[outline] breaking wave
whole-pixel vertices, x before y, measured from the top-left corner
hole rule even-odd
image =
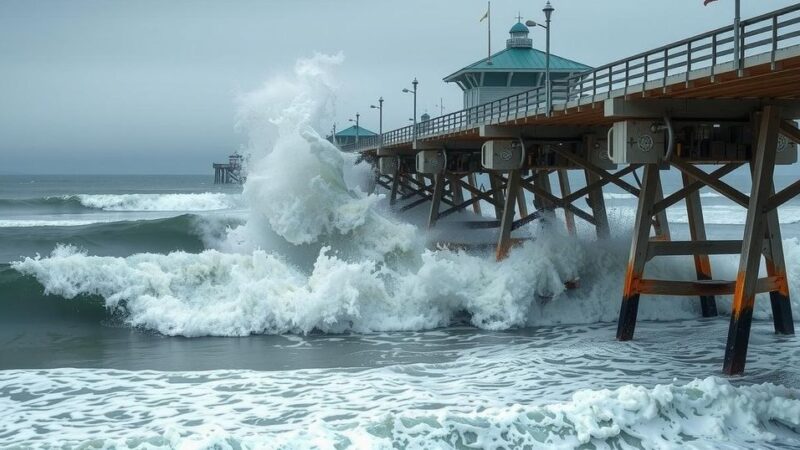
[[[242,206],[238,195],[219,193],[207,192],[203,193],[181,194],[156,194],[80,195],[74,196],[83,206],[108,211],[186,211],[190,212],[219,210],[235,208]]]
[[[35,277],[48,293],[71,299],[81,295],[100,295],[109,309],[123,312],[126,323],[171,335],[196,336],[239,336],[259,333],[358,332],[429,329],[446,326],[466,312],[472,325],[491,330],[537,325],[590,323],[616,320],[627,252],[613,241],[588,248],[575,240],[551,238],[531,241],[516,249],[507,260],[496,264],[491,256],[444,250],[427,250],[406,264],[389,265],[370,260],[349,261],[342,259],[329,247],[323,247],[309,272],[300,269],[281,257],[259,250],[246,254],[223,253],[212,249],[201,253],[139,254],[123,258],[90,256],[72,247],[59,247],[47,258],[26,258],[11,265],[19,272]],[[639,316],[643,320],[668,320],[697,317],[699,305],[694,298],[664,298],[643,302]],[[654,259],[647,268],[676,279],[693,279],[695,269],[683,259]],[[790,280],[800,280],[800,243],[795,239],[784,240]],[[730,257],[713,258],[714,273],[722,278],[734,276],[738,259]],[[769,318],[769,301],[757,300],[756,318]],[[565,282],[579,280],[578,289],[565,289]],[[793,300],[799,297],[795,281],[790,287]],[[729,303],[719,299],[720,310],[729,312]],[[796,300],[793,311],[800,311]]]
[[[149,212],[161,211],[166,212],[190,212],[209,211],[239,208],[243,207],[240,195],[222,193],[206,192],[200,193],[119,194],[85,194],[27,199],[0,199],[0,210],[17,212],[22,211],[44,212],[49,214],[62,213],[76,213],[94,210],[113,211],[120,212],[124,211]]]
[[[141,252],[166,252],[180,250],[196,253],[214,245],[218,241],[224,237],[228,229],[241,225],[242,219],[231,213],[223,214],[206,214],[202,216],[191,214],[183,214],[178,216],[145,220],[115,221],[107,220],[91,221],[85,224],[78,221],[55,221],[33,227],[22,224],[6,227],[0,226],[0,242],[5,243],[0,249],[0,262],[17,260],[23,255],[48,254],[58,245],[70,245],[92,254],[125,256]]]
[[[48,293],[70,299],[84,294],[102,296],[109,309],[122,311],[128,324],[172,335],[195,336],[325,332],[405,330],[428,329],[450,325],[455,317],[466,312],[472,325],[493,331],[529,325],[615,321],[627,259],[628,239],[591,243],[564,235],[560,227],[544,222],[527,228],[533,239],[513,251],[509,259],[497,264],[490,255],[425,249],[425,233],[388,212],[384,195],[368,194],[365,187],[373,175],[369,166],[357,164],[354,155],[343,153],[314,131],[326,123],[332,88],[327,71],[342,58],[321,55],[298,62],[293,79],[277,79],[241,99],[240,126],[249,132],[251,165],[242,196],[249,206],[246,223],[223,233],[210,249],[199,253],[140,254],[124,257],[94,257],[74,246],[58,246],[49,257],[27,257],[11,265],[21,273],[35,277]],[[99,208],[220,208],[230,204],[231,196],[207,193],[194,195],[85,196],[81,201]],[[643,303],[640,318],[664,320],[698,316],[698,305],[694,299],[678,298]],[[658,258],[647,268],[671,279],[694,279],[694,267],[679,258]],[[714,273],[723,278],[735,275],[737,262],[731,258],[715,259]],[[789,240],[786,249],[789,271],[800,270],[798,242]],[[762,301],[756,315],[769,315]],[[578,289],[567,290],[564,285],[579,282]]]

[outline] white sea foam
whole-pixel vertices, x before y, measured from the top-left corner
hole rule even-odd
[[[747,210],[737,205],[703,205],[703,216],[704,220],[707,225],[745,225]],[[800,206],[792,205],[784,205],[778,209],[779,220],[781,224],[788,224],[797,223],[800,218]],[[683,207],[678,206],[667,209],[668,221],[675,223],[688,223],[688,217],[686,209]]]
[[[345,372],[318,370],[266,373],[234,371],[195,373],[172,373],[66,369],[39,371],[2,371],[0,380],[0,399],[0,433],[9,446],[21,445],[29,449],[56,446],[103,448],[247,448],[489,448],[647,448],[773,448],[800,443],[794,431],[800,424],[800,392],[770,384],[736,387],[724,380],[712,377],[679,385],[660,385],[650,388],[630,384],[614,390],[578,390],[566,401],[538,404],[530,402],[505,404],[488,390],[460,404],[434,388],[454,381],[448,376],[426,377],[426,367],[418,367],[414,372],[389,368]],[[396,400],[387,403],[387,394]]]
[[[316,329],[328,332],[357,331],[416,330],[447,326],[461,310],[470,313],[473,326],[496,330],[522,326],[613,321],[617,316],[626,252],[612,242],[587,246],[575,240],[552,238],[532,241],[513,251],[509,259],[497,264],[492,257],[449,251],[425,251],[419,259],[399,266],[383,265],[370,260],[345,261],[324,247],[308,274],[277,257],[258,250],[250,254],[228,254],[210,250],[201,253],[141,254],[124,258],[88,256],[70,247],[58,247],[49,258],[27,258],[12,265],[19,271],[36,277],[48,293],[71,298],[83,293],[101,295],[109,308],[125,307],[127,323],[172,335],[244,335],[255,333],[307,332]],[[639,316],[643,320],[663,320],[697,317],[697,301],[689,298],[664,298],[643,303]],[[695,271],[685,258],[653,259],[647,270],[679,279],[692,279]],[[784,240],[791,281],[800,279],[800,244],[796,239]],[[714,271],[720,278],[731,277],[736,273],[736,258],[714,258]],[[758,301],[756,318],[769,318],[768,302]],[[564,283],[579,278],[580,288],[566,291]],[[796,281],[789,287],[794,299],[798,298]],[[720,301],[720,310],[729,311],[728,303]]]
[[[206,192],[204,193],[160,194],[85,194],[62,197],[66,200],[73,198],[77,199],[83,206],[109,211],[183,211],[188,212],[220,210],[243,207],[239,195],[220,193]]]
[[[618,193],[604,192],[603,195],[606,200],[633,200],[638,198],[630,193]],[[723,197],[719,194],[714,192],[702,192],[700,195],[701,198],[719,198]]]

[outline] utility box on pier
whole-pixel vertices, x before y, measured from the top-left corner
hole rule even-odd
[[[416,158],[416,172],[424,174],[438,174],[444,171],[446,163],[446,158],[444,152],[440,150],[424,150],[417,153]]]
[[[508,171],[522,168],[525,158],[525,152],[521,142],[518,140],[491,140],[485,142],[481,149],[481,163],[484,168],[491,170]]]
[[[783,165],[789,165],[797,162],[798,154],[797,144],[790,140],[782,134],[779,134],[776,152],[776,164]]]
[[[657,163],[663,160],[666,148],[665,131],[652,131],[653,121],[641,121],[628,120],[614,123],[611,138],[612,144],[609,152],[610,160],[616,164],[640,164]]]
[[[608,151],[608,142],[605,136],[600,136],[593,134],[589,134],[584,137],[584,143],[586,150],[586,157],[589,162],[598,167],[607,170],[612,170],[616,168],[616,164],[609,158]]]
[[[378,158],[378,162],[379,172],[382,175],[393,176],[396,174],[398,167],[398,161],[397,157],[391,156],[384,156]]]

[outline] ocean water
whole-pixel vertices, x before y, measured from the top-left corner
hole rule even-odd
[[[566,235],[562,218],[532,224],[516,233],[531,238],[498,264],[489,250],[462,251],[442,245],[442,241],[492,242],[494,232],[461,230],[455,222],[478,219],[471,213],[450,216],[432,233],[421,228],[424,206],[401,216],[391,212],[383,192],[370,193],[369,168],[327,144],[318,134],[331,102],[330,77],[338,58],[321,56],[299,62],[294,73],[270,81],[241,100],[240,125],[248,132],[249,176],[246,186],[214,186],[210,176],[0,176],[0,448],[248,449],[253,448],[628,448],[800,448],[800,348],[796,337],[773,334],[768,301],[758,297],[745,376],[720,376],[731,299],[718,297],[721,317],[702,319],[695,298],[643,297],[635,341],[617,342],[614,336],[636,198],[610,188],[605,195],[613,230],[611,239],[597,242],[588,227],[580,226],[577,238]],[[743,234],[744,211],[709,190],[702,193],[710,238],[733,239]],[[800,297],[800,203],[792,201],[779,210],[792,299]],[[650,275],[692,280],[695,271],[689,257],[654,258],[647,268]],[[685,209],[681,203],[667,211],[674,238],[687,237]],[[722,278],[735,276],[738,260],[728,256],[711,258],[714,274]],[[778,188],[792,182],[794,168],[781,168],[774,179]],[[725,180],[746,190],[748,174],[737,170]],[[679,179],[665,172],[665,191],[678,189]],[[565,289],[566,281],[578,281],[576,289]]]

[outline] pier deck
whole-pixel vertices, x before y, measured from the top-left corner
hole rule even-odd
[[[621,340],[633,339],[640,294],[698,296],[704,317],[717,315],[715,295],[733,295],[733,308],[723,369],[728,374],[743,373],[755,295],[769,292],[776,333],[793,334],[794,329],[777,207],[800,193],[800,180],[776,193],[772,178],[775,165],[795,163],[800,133],[793,120],[800,118],[800,4],[740,22],[738,34],[733,26],[724,27],[608,64],[551,84],[552,104],[548,105],[546,86],[367,138],[345,150],[359,151],[376,166],[378,184],[388,191],[393,205],[402,210],[428,205],[430,228],[442,217],[471,207],[478,213],[483,200],[494,209],[494,219],[463,224],[471,228],[498,228],[497,259],[505,258],[514,243],[510,232],[534,220],[555,220],[554,209],[563,208],[566,228],[574,234],[576,218],[594,225],[599,239],[609,236],[607,215],[602,193],[603,186],[613,184],[639,198],[622,298],[617,336]],[[743,240],[725,241],[707,240],[699,191],[707,186],[748,210]],[[648,260],[665,255],[685,255],[694,258],[697,280],[664,280],[643,278]],[[665,209],[681,201],[686,204],[691,240],[672,241]],[[740,254],[740,266],[737,280],[714,280],[709,254]],[[745,164],[751,168],[752,187],[749,193],[740,192],[720,179]],[[662,170],[680,171],[684,188],[665,194],[659,176]],[[586,184],[573,192],[567,172],[582,170]],[[476,173],[488,175],[491,187],[484,191],[476,186]],[[552,192],[551,173],[558,178],[560,197]],[[758,278],[762,256],[768,276]],[[587,199],[589,211],[575,205],[578,199]],[[525,202],[525,191],[534,195],[532,208]]]

